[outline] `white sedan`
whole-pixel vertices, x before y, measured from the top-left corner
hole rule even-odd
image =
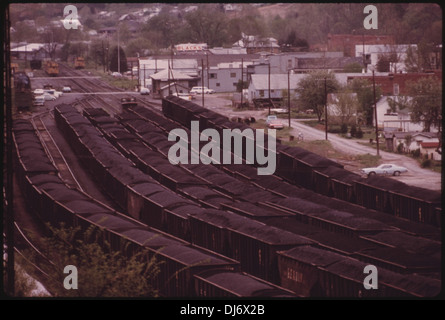
[[[361,172],[369,176],[377,174],[380,175],[391,175],[398,176],[402,173],[404,173],[408,171],[408,169],[404,167],[395,165],[393,164],[382,164],[377,167],[361,169]]]

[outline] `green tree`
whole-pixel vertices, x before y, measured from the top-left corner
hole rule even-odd
[[[150,297],[157,296],[157,292],[151,284],[159,272],[159,264],[154,257],[147,259],[147,253],[142,250],[128,258],[122,251],[113,251],[105,239],[103,231],[92,227],[82,232],[79,227],[75,228],[67,228],[63,225],[59,228],[49,226],[52,236],[39,239],[41,244],[41,252],[53,262],[40,267],[50,276],[46,287],[55,297]],[[74,265],[78,270],[78,284],[77,289],[66,290],[64,286],[64,280],[67,275],[63,273],[66,265]],[[36,254],[31,253],[27,256],[33,261],[38,261]]]
[[[365,119],[367,125],[371,126],[373,124],[374,102],[374,95],[373,86],[371,82],[366,79],[361,79],[357,78],[352,81],[351,86],[353,92],[357,93],[358,105],[360,111],[363,115]],[[376,101],[380,100],[381,94],[381,89],[376,85]]]
[[[333,73],[322,70],[310,73],[299,82],[296,91],[298,95],[298,101],[303,110],[313,109],[317,115],[319,123],[321,122],[321,118],[324,113],[324,107],[326,102],[327,94],[335,92],[340,86]]]
[[[424,132],[430,132],[432,125],[440,130],[441,130],[442,114],[442,84],[436,77],[424,77],[415,82],[408,82],[407,86],[409,94],[412,98],[410,102],[411,116],[411,120],[415,123],[420,123],[424,124]]]
[[[127,61],[126,56],[124,51],[120,46],[119,49],[120,52],[118,56],[118,47],[116,46],[113,50],[111,54],[110,61],[110,70],[113,72],[118,72],[123,73],[127,71],[128,69]],[[118,65],[120,60],[120,71]]]
[[[360,63],[354,62],[349,64],[348,64],[344,66],[343,72],[348,73],[361,73],[363,69],[363,67]]]

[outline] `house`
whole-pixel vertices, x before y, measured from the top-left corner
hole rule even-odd
[[[46,45],[42,43],[27,43],[25,44],[21,43],[21,45],[15,48],[11,49],[11,56],[18,59],[29,60],[38,59],[36,60],[41,60],[45,59],[50,58],[50,54],[49,53],[46,49]]]
[[[245,48],[248,54],[264,52],[273,53],[278,53],[281,51],[278,42],[275,38],[263,38],[255,36],[249,36],[242,34],[242,39],[238,41],[233,44],[234,47],[241,47]]]
[[[161,71],[167,70],[169,68],[179,72],[186,75],[196,78],[198,77],[198,63],[196,59],[176,59],[160,58],[162,59],[154,58],[149,59],[145,58],[139,58],[139,83],[145,87],[151,87],[151,76]]]
[[[387,132],[385,136],[387,139],[387,141],[391,141],[387,145],[391,151],[398,150],[400,144],[403,152],[412,152],[419,148],[422,154],[433,154],[438,147],[439,145],[439,137],[437,132],[402,132],[396,131],[394,132]],[[438,155],[435,155],[435,161],[438,157]],[[432,152],[431,149],[435,149]]]
[[[390,62],[389,68],[388,72],[396,73],[401,72],[406,72],[407,70],[405,63],[407,56],[407,52],[409,48],[417,49],[417,45],[413,44],[376,44],[372,45],[355,45],[355,57],[362,59],[364,53],[367,60],[367,64],[374,67],[376,69],[377,64],[379,60],[382,55],[393,58],[394,62]]]
[[[357,93],[345,93],[341,94],[337,93],[331,93],[327,95],[327,111],[330,123],[335,123],[358,124],[358,111],[357,109],[359,105],[358,102]],[[344,102],[343,105],[339,102],[342,98]]]
[[[420,144],[420,152],[425,158],[438,161],[441,161],[441,147],[439,151],[439,142],[423,142],[421,143]]]
[[[210,67],[207,71],[207,73],[205,69],[203,75],[205,86],[209,87],[217,92],[233,92],[237,90],[238,81],[243,80],[247,83],[247,66],[254,62],[250,61],[237,61],[235,62],[225,62],[219,63],[215,66]],[[243,72],[243,75],[240,73]]]
[[[385,131],[392,131],[396,130],[406,132],[420,132],[424,130],[424,126],[420,123],[416,123],[412,122],[411,117],[410,111],[407,107],[401,110],[391,111],[390,105],[388,101],[390,99],[398,99],[394,96],[382,96],[380,100],[376,102],[377,106],[377,117],[378,127],[383,129]],[[437,128],[431,127],[431,131],[437,131]],[[372,123],[375,125],[375,118]]]
[[[283,98],[283,90],[287,90],[290,88],[291,99],[296,97],[296,91],[299,82],[302,78],[306,76],[305,74],[289,74],[271,74],[269,79],[269,74],[252,74],[249,84],[248,91],[248,99],[250,103],[255,99],[269,98],[269,87],[270,89],[270,98]]]
[[[172,93],[176,90],[173,85],[180,88],[177,92],[188,92],[194,86],[198,86],[198,78],[185,74],[173,69],[173,70],[164,69],[150,76],[152,87],[151,91],[154,98],[162,98]]]

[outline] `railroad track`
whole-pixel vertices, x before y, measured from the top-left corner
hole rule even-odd
[[[64,182],[69,186],[83,191],[82,187],[77,180],[61,151],[54,140],[52,136],[45,125],[42,119],[43,114],[32,117],[32,122],[45,149],[49,157],[58,170],[61,177]]]

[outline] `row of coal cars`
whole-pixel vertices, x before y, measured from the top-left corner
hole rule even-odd
[[[295,297],[295,294],[266,281],[251,276],[241,271],[239,262],[216,253],[191,245],[190,243],[148,226],[103,204],[82,191],[68,187],[61,179],[56,166],[49,158],[31,122],[23,119],[16,119],[13,124],[14,168],[17,180],[28,207],[39,218],[56,226],[63,222],[68,226],[79,226],[86,229],[92,226],[104,231],[104,235],[114,250],[122,250],[126,255],[131,255],[143,249],[148,251],[147,260],[155,256],[161,267],[160,272],[152,284],[159,292],[160,297],[185,297],[204,296],[227,297],[258,296]],[[88,139],[84,131],[82,138]]]
[[[344,169],[343,166],[332,160],[322,157],[302,148],[287,146],[278,142],[276,150],[277,165],[276,175],[295,185],[312,190],[318,193],[339,199],[368,208],[373,209],[413,221],[441,227],[441,216],[442,210],[441,193],[408,185],[387,177],[378,176],[366,178]],[[232,122],[226,117],[206,108],[173,96],[169,96],[163,99],[162,108],[164,114],[178,123],[190,129],[191,121],[199,121],[199,127],[200,131],[210,128],[215,129],[220,132],[224,129],[232,129],[237,128],[241,130],[249,128],[247,124]]]
[[[141,106],[130,107],[121,114],[111,117],[101,109],[85,109],[82,115],[71,106],[62,105],[55,107],[55,118],[59,128],[96,180],[121,207],[126,212],[135,219],[187,242],[238,262],[243,272],[273,284],[284,286],[298,296],[356,297],[361,296],[434,296],[440,290],[440,232],[434,227],[398,219],[390,215],[367,209],[295,186],[276,176],[258,176],[254,167],[246,165],[221,165],[217,166],[200,164],[172,166],[167,159],[168,151],[174,142],[166,140],[169,131],[181,125],[161,114]],[[365,265],[374,264],[379,268],[380,290],[365,290],[363,286]],[[207,286],[202,292],[217,294]],[[211,279],[223,279],[212,271]],[[332,256],[326,263],[323,257]]]

